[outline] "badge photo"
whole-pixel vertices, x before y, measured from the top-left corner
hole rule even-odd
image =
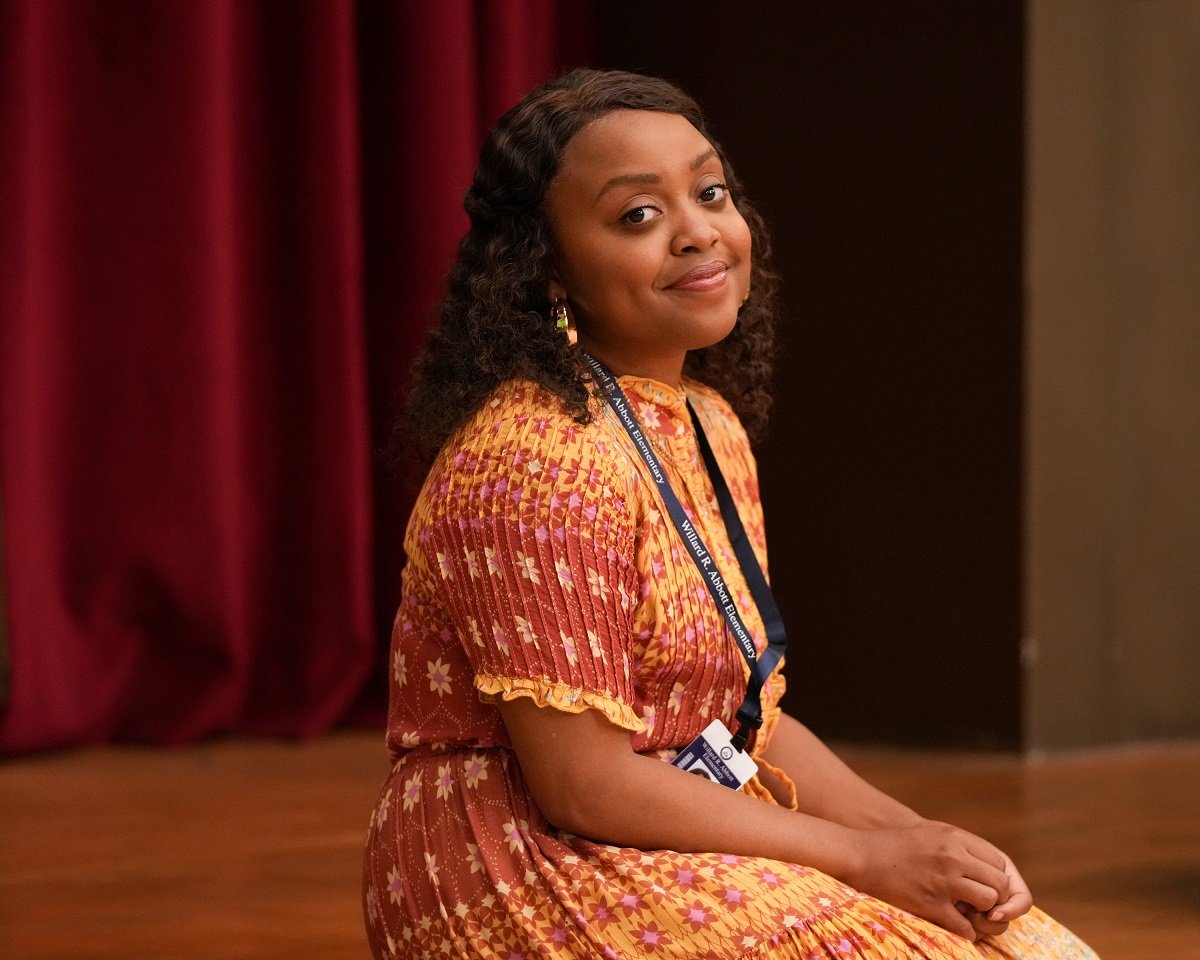
[[[757,773],[757,765],[747,753],[738,750],[732,744],[731,735],[721,720],[714,720],[686,747],[677,755],[672,764],[688,772],[737,790]]]

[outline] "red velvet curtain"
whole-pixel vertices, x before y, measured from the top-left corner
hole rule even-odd
[[[11,669],[9,697],[0,722],[0,748],[7,751],[112,739],[173,743],[216,731],[310,735],[345,717],[357,702],[378,710],[384,628],[398,597],[406,494],[382,478],[375,459],[465,221],[460,205],[485,128],[530,86],[586,56],[590,28],[585,7],[555,0],[449,0],[386,4],[325,0],[284,4],[238,0],[26,0],[0,6],[0,450]]]

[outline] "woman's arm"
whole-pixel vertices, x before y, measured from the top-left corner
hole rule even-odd
[[[576,715],[538,706],[529,699],[521,698],[499,704],[529,790],[548,820],[563,830],[603,842],[649,850],[705,851],[764,857],[813,867],[972,940],[976,931],[955,905],[961,902],[985,912],[1009,895],[1004,856],[984,841],[948,825],[919,821],[910,825],[873,829],[852,826],[768,804],[632,750],[628,734],[590,709]]]
[[[912,827],[927,821],[912,810],[859,777],[804,725],[785,713],[781,717],[764,756],[769,763],[782,769],[795,784],[798,808],[805,813],[851,827],[864,828]],[[979,934],[1001,934],[1012,919],[1028,911],[1033,902],[1028,888],[1008,856],[1002,853],[1005,872],[1008,877],[1008,894],[990,912],[977,907],[963,912]]]
[[[771,764],[782,769],[795,784],[799,811],[850,827],[867,828],[915,826],[924,819],[901,803],[869,784],[856,774],[804,725],[785,713],[774,730],[770,744],[763,756]]]

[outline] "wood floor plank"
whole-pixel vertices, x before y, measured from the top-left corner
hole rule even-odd
[[[361,960],[367,956],[358,899],[359,859],[368,815],[387,768],[380,735],[353,731],[306,742],[217,741],[175,751],[116,747],[10,759],[0,763],[0,956],[6,960],[155,960],[180,957],[201,960]],[[1200,745],[1117,750],[1037,762],[1005,758],[856,749],[841,751],[858,771],[927,815],[949,820],[987,836],[1014,855],[1041,904],[1090,942],[1105,960],[1197,960],[1200,956]]]
[[[1010,853],[1030,885],[1037,903],[1088,941],[1104,960],[1198,960],[1200,956],[1200,744],[1113,749],[1042,761],[853,750],[840,751],[861,774],[929,816],[952,822],[982,834]]]

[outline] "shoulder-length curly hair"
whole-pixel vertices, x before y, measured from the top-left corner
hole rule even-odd
[[[551,321],[547,290],[555,248],[543,202],[569,141],[587,124],[613,111],[627,109],[657,111],[685,116],[719,154],[735,204],[750,227],[753,249],[750,298],[741,309],[733,332],[718,344],[687,354],[685,373],[719,390],[736,410],[752,439],[763,432],[771,400],[768,390],[774,347],[776,277],[770,268],[770,243],[764,222],[744,196],[724,151],[708,132],[699,106],[678,88],[665,80],[626,72],[579,69],[536,88],[503,116],[482,147],[479,165],[464,203],[471,225],[460,244],[438,320],[417,363],[406,417],[397,425],[392,444],[429,459],[501,383],[517,377],[534,381],[560,398],[566,410],[581,424],[591,421],[589,377],[579,357]]]

